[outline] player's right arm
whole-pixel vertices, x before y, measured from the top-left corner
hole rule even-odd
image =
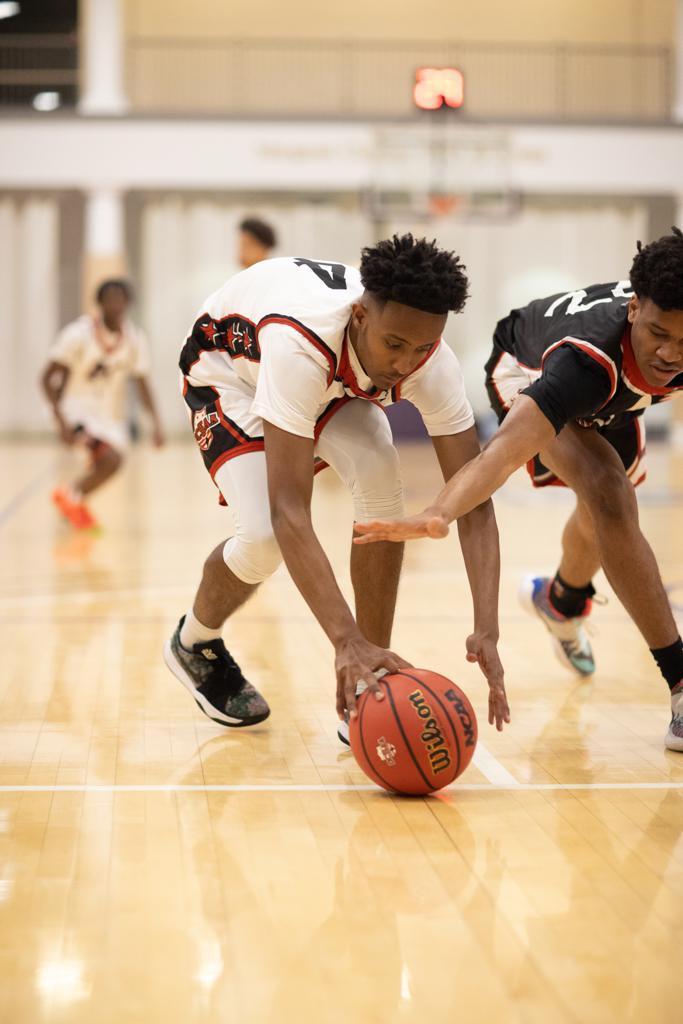
[[[383,523],[356,524],[355,530],[361,535],[354,542],[360,544],[383,540],[398,541],[423,537],[441,538],[447,536],[450,523],[471,511],[490,498],[515,470],[522,466],[555,438],[555,429],[532,398],[521,394],[516,400],[500,428],[479,455],[463,466],[449,481],[432,504],[417,515],[401,520]]]
[[[50,360],[46,366],[41,377],[41,386],[50,406],[59,430],[61,439],[67,444],[72,444],[74,440],[74,434],[62,414],[60,407],[60,403],[71,372],[67,366],[55,360]]]
[[[361,633],[335,579],[332,569],[313,528],[310,509],[314,472],[314,439],[292,434],[264,420],[264,433],[272,525],[285,562],[294,582],[334,647],[337,679],[337,710],[340,718],[346,708],[355,716],[356,684],[362,679],[380,700],[383,696],[373,673],[383,668],[390,672],[396,671],[408,664],[393,653],[368,642]]]
[[[360,544],[384,540],[399,541],[424,537],[440,538],[446,536],[451,522],[465,515],[492,496],[511,474],[548,446],[567,422],[599,410],[612,394],[614,380],[603,365],[570,344],[561,344],[546,361],[541,378],[516,397],[502,424],[480,454],[453,476],[431,505],[416,516],[392,522],[375,522],[355,526],[359,535],[354,542]]]

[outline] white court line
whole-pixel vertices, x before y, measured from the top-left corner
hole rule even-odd
[[[42,486],[47,475],[51,473],[58,463],[56,459],[46,466],[33,478],[18,491],[0,511],[0,526],[3,526],[14,514],[19,508],[25,499],[29,497]]]
[[[494,756],[488,749],[481,739],[479,739],[473,756],[472,762],[490,783],[498,786],[513,787],[518,787],[519,783],[515,778]]]
[[[173,784],[110,784],[57,784],[53,785],[0,785],[0,795],[5,793],[157,793],[193,792],[200,793],[262,793],[285,792],[297,793],[312,792],[326,793],[343,792],[384,792],[377,785],[329,784],[234,784],[195,785]],[[672,790],[683,789],[682,781],[615,783],[521,783],[517,782],[505,784],[465,784],[455,783],[440,792],[455,791],[474,791],[483,792],[506,791],[591,791],[614,790]]]

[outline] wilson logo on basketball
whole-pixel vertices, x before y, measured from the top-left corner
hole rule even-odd
[[[207,451],[210,447],[213,441],[213,432],[211,428],[219,425],[220,419],[216,411],[208,412],[206,407],[205,407],[193,413],[193,428],[195,440],[202,451]]]
[[[453,705],[462,725],[465,736],[465,747],[474,747],[475,743],[475,737],[474,726],[471,715],[462,699],[452,688],[444,692],[444,697]]]
[[[425,699],[424,695],[421,690],[417,689],[410,694],[408,700],[422,721],[423,727],[420,738],[425,747],[433,773],[437,774],[451,767],[451,760],[450,753],[438,724],[433,715],[432,709]]]
[[[376,751],[378,756],[383,763],[390,767],[396,766],[396,747],[389,742],[384,736],[383,736],[378,739],[376,746]]]

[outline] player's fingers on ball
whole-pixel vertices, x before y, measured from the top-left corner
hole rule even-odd
[[[343,720],[346,703],[345,698],[344,691],[338,687],[337,691],[336,702],[336,710],[339,718]]]
[[[345,683],[345,706],[349,713],[350,717],[357,717],[356,700],[356,683],[350,681]]]
[[[384,693],[379,684],[379,682],[373,672],[363,677],[363,681],[367,684],[367,688],[373,695],[374,699],[379,700],[384,700]]]

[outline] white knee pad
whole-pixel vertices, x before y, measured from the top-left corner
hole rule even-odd
[[[278,544],[272,531],[264,531],[259,535],[238,534],[226,542],[223,549],[223,557],[226,565],[240,580],[251,585],[259,584],[272,575],[280,565],[282,558]]]

